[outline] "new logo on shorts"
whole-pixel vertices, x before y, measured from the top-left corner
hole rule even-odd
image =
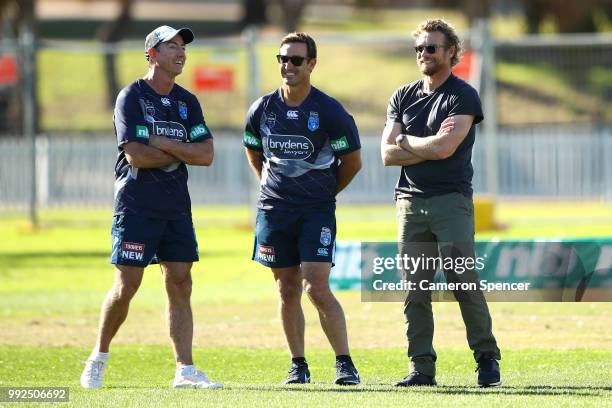
[[[260,244],[258,245],[257,258],[260,260],[267,262],[275,262],[275,254],[274,247],[272,246],[265,246]]]
[[[184,120],[187,120],[188,112],[186,103],[182,101],[178,101],[178,108],[180,117]]]
[[[129,242],[123,242],[121,249],[121,258],[125,259],[130,260],[142,261],[144,257],[144,252],[145,246],[144,244]]]
[[[327,256],[329,255],[329,251],[328,248],[318,248],[317,253],[318,256]]]
[[[322,227],[321,232],[320,239],[320,243],[325,246],[329,246],[331,244],[332,236],[331,231],[330,229],[326,227]]]
[[[313,132],[319,128],[319,117],[318,112],[310,111],[310,113],[308,121],[308,129]]]

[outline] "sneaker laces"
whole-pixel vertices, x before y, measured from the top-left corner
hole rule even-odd
[[[342,360],[344,361],[337,361],[336,366],[337,366],[337,370],[344,373],[348,373],[353,374],[354,369],[353,371],[352,369],[353,365],[350,361]]]
[[[91,378],[96,381],[100,381],[102,376],[103,371],[105,362],[97,360],[86,360],[86,376]]]

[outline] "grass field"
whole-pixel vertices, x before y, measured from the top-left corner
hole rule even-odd
[[[475,387],[474,363],[465,341],[465,332],[456,303],[439,303],[434,306],[437,329],[434,342],[439,355],[437,379],[440,387],[400,391],[389,385],[407,374],[401,303],[362,303],[358,292],[338,292],[347,316],[352,353],[365,383],[351,390],[333,386],[333,355],[318,324],[315,309],[305,300],[307,353],[314,383],[308,386],[280,387],[289,362],[276,310],[275,286],[268,271],[249,260],[252,246],[251,211],[245,207],[197,208],[194,213],[202,260],[194,266],[194,274],[195,359],[213,378],[227,385],[221,392],[169,390],[174,365],[163,318],[165,298],[158,269],[149,267],[140,290],[132,304],[130,314],[114,343],[105,389],[91,392],[80,389],[77,381],[84,362],[94,342],[100,303],[112,281],[112,271],[108,263],[110,211],[106,210],[54,210],[41,213],[42,227],[33,231],[22,218],[0,215],[0,228],[3,238],[0,253],[0,386],[69,386],[73,406],[283,406],[299,404],[325,406],[392,406],[416,403],[420,406],[596,406],[612,406],[612,303],[491,303],[495,334],[502,349],[503,388],[483,390]],[[498,220],[507,229],[477,234],[479,238],[582,237],[612,235],[612,206],[599,203],[501,203],[498,208]],[[393,240],[396,226],[393,207],[340,207],[338,213],[339,239]]]

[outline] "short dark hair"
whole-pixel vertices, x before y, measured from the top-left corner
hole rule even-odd
[[[280,46],[290,43],[301,43],[306,44],[307,48],[307,58],[317,58],[317,51],[316,44],[313,38],[307,34],[303,32],[294,32],[286,35],[281,41]]]
[[[446,39],[446,47],[455,46],[455,53],[451,59],[451,66],[454,66],[459,63],[462,51],[462,47],[461,42],[455,31],[455,28],[449,23],[441,19],[433,19],[422,22],[412,34],[415,39],[419,37],[424,31],[429,33],[437,31],[443,33]]]

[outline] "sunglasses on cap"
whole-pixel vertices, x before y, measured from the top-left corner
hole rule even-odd
[[[446,48],[444,45],[432,44],[429,45],[419,45],[414,47],[416,53],[418,54],[423,52],[424,51],[429,54],[435,54],[438,48]]]
[[[295,56],[279,55],[281,54],[277,55],[276,56],[278,63],[286,63],[290,61],[295,67],[301,66],[304,61],[305,60],[310,58],[299,56]]]

